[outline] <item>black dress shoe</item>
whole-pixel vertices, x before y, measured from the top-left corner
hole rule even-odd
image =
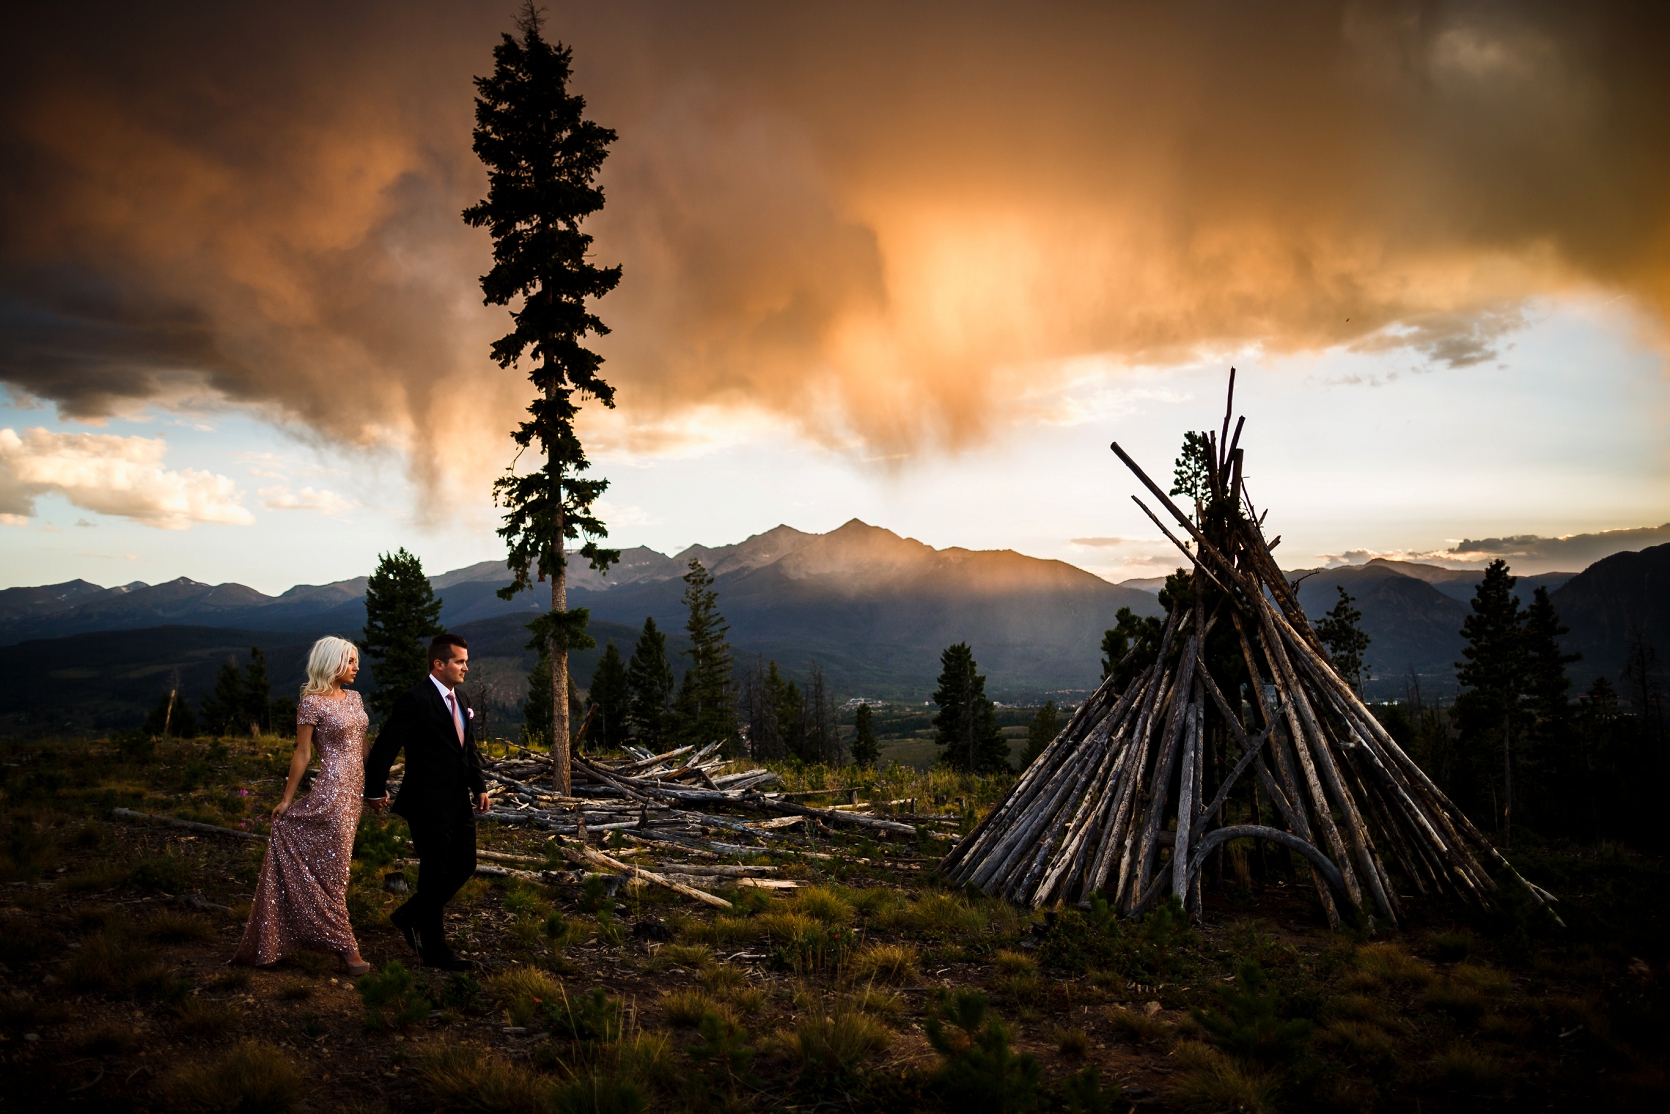
[[[473,967],[472,962],[449,951],[444,953],[425,956],[423,960],[423,966],[433,968],[450,971],[466,971]]]
[[[422,955],[421,937],[417,930],[412,926],[396,919],[399,912],[397,909],[396,913],[390,915],[390,921],[400,930],[408,944],[414,952]]]

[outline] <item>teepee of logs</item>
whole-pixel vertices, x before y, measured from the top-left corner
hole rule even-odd
[[[1192,542],[1181,542],[1139,497],[1132,498],[1184,554],[1192,570],[1172,591],[1159,641],[1140,640],[997,807],[954,848],[941,867],[950,878],[1034,908],[1058,902],[1085,904],[1098,892],[1122,915],[1138,916],[1173,894],[1198,915],[1202,868],[1229,839],[1262,839],[1300,854],[1308,864],[1330,927],[1359,909],[1394,925],[1400,916],[1397,883],[1418,893],[1448,893],[1476,905],[1492,905],[1499,883],[1521,886],[1537,906],[1554,898],[1521,878],[1464,815],[1389,735],[1330,661],[1272,553],[1243,484],[1242,417],[1230,437],[1234,370],[1222,430],[1204,433],[1200,464],[1206,476],[1191,517],[1178,507],[1116,442],[1110,447]]]

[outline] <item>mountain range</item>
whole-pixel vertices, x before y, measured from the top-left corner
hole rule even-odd
[[[781,526],[728,547],[694,546],[672,557],[644,548],[628,549],[605,576],[577,562],[570,567],[570,604],[589,608],[600,645],[612,640],[628,655],[646,615],[678,640],[686,613],[682,577],[694,557],[712,573],[740,667],[772,658],[798,676],[816,659],[841,695],[921,701],[933,690],[941,649],[956,641],[970,642],[993,696],[1008,701],[1035,700],[1052,691],[1067,699],[1097,683],[1101,635],[1121,606],[1158,616],[1158,579],[1113,584],[1073,566],[1005,551],[940,550],[856,520],[824,535]],[[105,588],[84,581],[0,591],[0,666],[42,677],[38,690],[11,684],[0,698],[0,724],[17,722],[11,713],[60,701],[109,707],[84,722],[109,720],[175,675],[188,693],[204,691],[226,655],[262,644],[278,691],[300,681],[300,653],[321,632],[357,637],[364,623],[364,576],[324,585],[299,585],[275,597],[238,584],[205,585],[188,579]],[[1401,698],[1413,672],[1427,696],[1452,694],[1464,620],[1481,572],[1378,559],[1368,564],[1291,572],[1307,615],[1320,616],[1335,604],[1338,586],[1352,594],[1369,637],[1370,697]],[[1570,671],[1580,687],[1598,673],[1616,680],[1635,631],[1670,659],[1670,544],[1605,558],[1581,572],[1521,577],[1515,590],[1527,604],[1536,587],[1546,587],[1568,627],[1567,648],[1585,655]],[[432,576],[446,626],[471,638],[480,681],[494,688],[507,715],[519,702],[521,681],[533,659],[523,626],[549,599],[540,589],[505,602],[495,592],[509,580],[502,562],[490,561]],[[575,656],[573,671],[586,684],[599,650]]]

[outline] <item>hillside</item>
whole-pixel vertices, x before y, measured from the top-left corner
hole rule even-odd
[[[1595,676],[1606,676],[1627,699],[1631,694],[1621,680],[1631,645],[1639,635],[1656,656],[1660,694],[1670,687],[1670,543],[1639,551],[1614,554],[1595,563],[1550,595],[1557,612],[1571,631],[1562,642],[1566,651],[1582,653],[1583,659],[1568,668],[1576,690],[1585,689]]]
[[[932,689],[942,648],[959,640],[971,642],[994,695],[1009,699],[1049,690],[1089,688],[1099,677],[1098,643],[1120,606],[1157,615],[1157,600],[1147,593],[1114,585],[1073,566],[1002,551],[940,550],[855,520],[826,535],[811,534],[781,526],[728,547],[693,547],[672,558],[644,548],[628,550],[606,577],[576,563],[570,586],[571,605],[589,607],[596,621],[626,624],[635,632],[649,614],[669,632],[683,628],[682,576],[694,556],[712,570],[739,660],[762,654],[798,674],[817,658],[841,693],[921,699]],[[205,585],[182,578],[165,585],[103,589],[82,582],[0,593],[0,644],[110,630],[128,630],[174,624],[256,631],[357,635],[363,621],[364,577],[328,585],[299,586],[272,598],[240,585]],[[528,592],[506,602],[494,593],[509,580],[501,562],[485,562],[432,577],[449,629],[503,617],[515,629],[546,605],[542,593]]]

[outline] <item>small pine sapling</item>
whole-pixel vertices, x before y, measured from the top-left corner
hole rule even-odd
[[[1191,1008],[1191,1014],[1219,1047],[1236,1057],[1275,1066],[1290,1064],[1305,1051],[1314,1032],[1314,1023],[1301,1017],[1282,1021],[1277,1012],[1279,994],[1256,961],[1248,961],[1241,966],[1237,976],[1237,987],[1218,990],[1223,1008]]]
[[[1007,1028],[994,1016],[988,1016],[986,995],[978,991],[962,988],[927,1017],[924,1029],[929,1043],[943,1059],[935,1080],[947,1108],[978,1114],[1008,1114],[1033,1110],[1038,1105],[1040,1067],[1034,1055],[1012,1053]],[[948,1031],[941,1017],[955,1028]]]

